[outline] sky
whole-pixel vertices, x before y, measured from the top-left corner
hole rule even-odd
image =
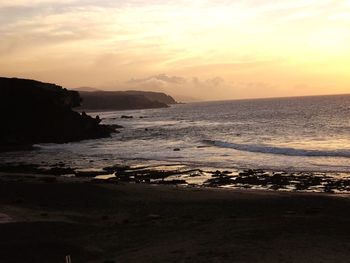
[[[0,0],[0,76],[29,78],[57,84],[67,88],[92,87],[109,90],[123,90],[130,89],[163,91],[183,100],[213,100],[350,93],[350,0],[277,0],[234,0],[228,1],[206,0],[59,0]]]

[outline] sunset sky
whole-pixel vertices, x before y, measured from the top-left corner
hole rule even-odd
[[[47,82],[51,82],[70,88],[85,86],[107,89],[142,89],[168,92],[172,95],[208,100],[259,97],[272,97],[319,94],[350,93],[350,0],[337,1],[319,0],[245,0],[227,1],[209,0],[193,1],[175,0],[8,0],[0,0],[0,76],[31,78]]]

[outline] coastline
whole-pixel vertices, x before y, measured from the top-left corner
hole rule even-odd
[[[240,262],[344,262],[350,251],[348,242],[350,217],[350,175],[347,158],[349,154],[347,149],[319,150],[300,147],[281,145],[286,131],[298,137],[298,132],[291,126],[285,126],[285,115],[280,115],[279,124],[282,130],[273,130],[267,122],[260,122],[265,118],[273,122],[269,112],[281,109],[277,101],[275,105],[255,105],[260,109],[267,107],[270,111],[249,110],[245,112],[226,103],[210,110],[203,103],[197,106],[175,107],[146,114],[142,111],[101,113],[100,117],[92,118],[83,113],[72,113],[78,118],[86,119],[96,127],[109,129],[124,128],[120,133],[98,140],[88,140],[80,143],[33,145],[39,149],[34,151],[4,153],[0,158],[0,262],[65,262],[65,257],[69,256],[73,262]],[[265,129],[265,140],[278,138],[278,132],[283,135],[275,145],[269,146],[255,141]],[[319,171],[297,171],[303,167],[324,167]],[[342,167],[341,171],[331,173],[323,170]],[[254,116],[255,112],[266,112],[266,116]],[[235,116],[235,120],[230,122],[228,116]],[[60,125],[75,131],[70,125]],[[214,139],[224,135],[227,139]],[[288,167],[275,170],[271,167]],[[299,120],[299,115],[289,121]],[[76,132],[82,137],[84,132]],[[257,131],[250,134],[245,131]]]
[[[70,255],[73,262],[343,262],[347,257],[350,245],[347,241],[350,231],[350,199],[341,195],[312,193],[302,193],[183,187],[158,185],[123,183],[112,183],[82,179],[31,175],[22,176],[14,174],[1,173],[0,178],[0,233],[0,262],[22,262],[25,257],[27,262],[64,262],[65,255]]]
[[[100,166],[93,162],[86,167],[81,167],[61,162],[53,163],[19,163],[4,163],[0,165],[0,173],[36,175],[48,176],[55,180],[68,177],[77,180],[83,179],[87,181],[99,181],[107,183],[131,183],[140,184],[171,185],[187,187],[219,188],[236,189],[244,189],[289,192],[321,193],[342,194],[350,194],[350,172],[322,172],[300,171],[273,170],[253,169],[218,169],[211,167],[202,167],[188,166],[184,164],[154,163],[144,163],[132,164],[122,163]]]

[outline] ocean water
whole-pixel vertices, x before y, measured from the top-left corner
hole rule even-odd
[[[54,163],[63,162],[70,165],[83,168],[102,167],[113,164],[164,164],[183,165],[196,168],[203,167],[218,169],[258,169],[292,171],[350,172],[350,95],[329,96],[246,100],[194,103],[173,105],[169,108],[161,109],[106,112],[95,112],[90,115],[99,115],[105,124],[119,124],[125,127],[109,138],[64,144],[41,144],[35,151],[0,154],[0,162]],[[122,119],[120,115],[132,115],[133,119]],[[181,150],[174,151],[175,147]]]

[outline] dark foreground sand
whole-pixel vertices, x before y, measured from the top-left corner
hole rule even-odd
[[[350,262],[350,198],[324,194],[311,194],[184,188],[169,186],[160,186],[129,184],[109,184],[85,182],[60,181],[50,182],[50,179],[21,179],[9,180],[0,176],[0,262],[56,262],[65,262],[65,255],[71,255],[72,263],[83,262],[252,262]]]

